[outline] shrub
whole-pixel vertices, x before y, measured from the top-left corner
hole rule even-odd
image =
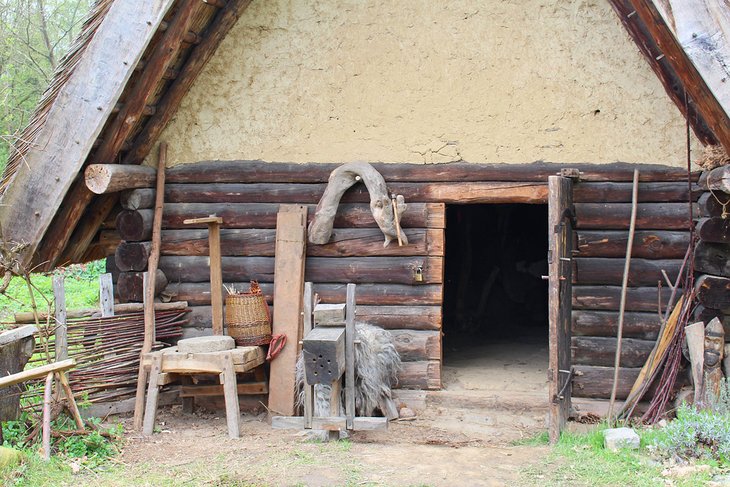
[[[685,459],[696,458],[708,458],[724,462],[730,461],[730,412],[719,412],[711,410],[699,410],[694,407],[682,405],[677,412],[677,417],[664,428],[662,434],[656,441],[657,447],[670,455],[675,455]]]

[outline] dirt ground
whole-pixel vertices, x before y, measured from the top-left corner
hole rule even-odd
[[[133,484],[189,485],[341,486],[346,485],[409,486],[477,486],[528,485],[520,471],[539,462],[548,454],[548,447],[515,446],[515,441],[535,436],[544,430],[547,410],[545,376],[547,352],[543,346],[506,347],[497,344],[463,353],[444,368],[445,390],[426,393],[403,393],[404,397],[419,409],[416,420],[392,422],[386,432],[355,432],[350,441],[324,443],[310,440],[302,431],[270,429],[265,413],[243,416],[241,439],[227,438],[224,412],[183,414],[179,406],[163,409],[158,416],[159,432],[148,438],[129,436],[119,460]]]

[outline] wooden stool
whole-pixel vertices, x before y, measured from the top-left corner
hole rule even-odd
[[[201,353],[183,353],[178,351],[176,346],[158,351],[145,354],[142,360],[142,367],[150,369],[148,391],[144,417],[143,435],[151,435],[153,432],[158,402],[159,387],[177,380],[182,376],[187,376],[199,374],[219,374],[224,393],[228,429],[230,438],[238,438],[240,434],[240,412],[238,398],[236,374],[249,371],[265,362],[265,356],[262,347],[250,346],[252,347],[239,347],[229,350]]]

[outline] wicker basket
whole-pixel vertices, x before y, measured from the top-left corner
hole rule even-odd
[[[235,339],[236,345],[247,346],[265,345],[270,343],[272,334],[269,308],[257,282],[251,281],[250,291],[246,293],[234,293],[227,296],[225,302],[225,321],[228,331],[228,335]]]

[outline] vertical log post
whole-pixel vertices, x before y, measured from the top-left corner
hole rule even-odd
[[[345,372],[346,392],[346,421],[347,429],[351,431],[354,427],[355,407],[355,356],[354,351],[355,329],[355,318],[356,306],[355,297],[356,285],[352,283],[348,283],[346,293],[345,350],[345,362],[346,368]]]
[[[67,328],[66,321],[67,316],[65,298],[64,275],[55,275],[52,282],[55,306],[55,320],[56,324],[55,331],[55,361],[65,360],[68,356]]]
[[[313,282],[306,282],[304,287],[303,304],[303,337],[306,337],[312,329],[313,295]],[[307,384],[305,379],[304,390],[304,429],[311,429],[314,406],[314,396],[313,385]]]
[[[46,377],[44,391],[42,429],[42,440],[44,460],[49,461],[51,452],[50,442],[51,432],[51,410],[52,388],[54,373],[50,372]]]
[[[113,282],[111,273],[106,273],[101,275],[99,279],[100,285],[100,304],[102,317],[109,317],[114,316],[114,293]]]
[[[145,327],[144,340],[140,356],[140,364],[138,376],[133,425],[136,430],[140,430],[143,425],[145,390],[147,378],[147,373],[142,365],[142,357],[151,351],[155,340],[155,313],[154,308],[155,278],[160,256],[162,215],[164,203],[165,172],[167,153],[167,146],[166,142],[160,142],[159,152],[155,204],[153,223],[152,248],[148,266],[148,271],[144,276],[149,278],[144,281],[144,319]]]

